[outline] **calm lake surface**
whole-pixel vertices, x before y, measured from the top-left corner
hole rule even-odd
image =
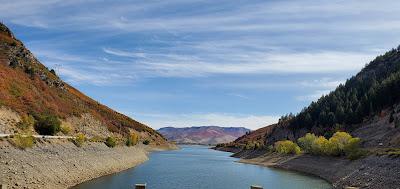
[[[262,186],[266,189],[332,189],[331,185],[325,181],[318,178],[293,172],[285,171],[247,164],[237,163],[237,158],[229,157],[231,153],[217,151],[209,149],[205,146],[181,146],[180,150],[173,151],[155,152],[150,155],[150,160],[134,168],[107,176],[102,177],[86,182],[75,187],[72,189],[132,189],[135,183],[147,183],[147,189],[249,189],[251,185],[257,184]]]

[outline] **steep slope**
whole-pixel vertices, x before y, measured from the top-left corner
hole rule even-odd
[[[317,101],[312,103],[296,115],[290,114],[283,116],[278,123],[255,131],[235,141],[243,146],[248,143],[255,142],[253,135],[264,135],[257,141],[265,145],[270,145],[277,141],[286,139],[295,140],[308,132],[312,132],[318,135],[323,135],[328,137],[338,130],[342,130],[350,132],[364,140],[363,145],[366,147],[400,147],[400,109],[399,105],[400,99],[400,47],[388,52],[378,57],[367,65],[355,76],[347,80],[345,84],[339,86],[333,91],[327,95],[322,97]]]
[[[109,108],[90,98],[71,86],[61,80],[56,74],[54,70],[50,70],[38,61],[34,56],[12,33],[4,24],[0,23],[0,104],[2,112],[12,112],[17,113],[20,117],[10,123],[15,123],[19,121],[21,117],[32,115],[54,115],[72,127],[72,134],[82,132],[90,136],[96,136],[103,137],[110,135],[124,136],[131,132],[135,132],[141,135],[142,140],[147,139],[157,144],[162,144],[167,141],[158,133],[149,127],[132,119]],[[15,125],[9,123],[0,125],[0,132],[17,132],[21,131]]]
[[[251,130],[241,127],[229,127],[207,126],[200,126],[198,127],[191,127],[181,128],[167,127],[161,128],[157,131],[165,136],[168,140],[177,142],[178,143],[201,144],[213,144],[230,142],[245,134]]]
[[[347,80],[345,84],[339,86],[329,94],[312,103],[296,115],[290,114],[283,116],[278,123],[256,130],[245,135],[230,143],[220,144],[214,149],[233,152],[235,157],[242,158],[241,162],[302,172],[315,175],[328,180],[336,189],[349,188],[358,188],[373,189],[377,188],[388,189],[398,188],[400,184],[399,172],[400,133],[400,47],[388,52],[372,61],[355,76]],[[289,139],[295,141],[309,132],[329,137],[336,131],[346,131],[357,137],[361,138],[361,145],[366,153],[354,161],[343,157],[320,155],[314,155],[308,153],[297,155],[282,155],[271,150],[273,144],[277,141]]]
[[[252,147],[254,147],[253,145],[259,145],[265,144],[266,138],[266,136],[270,135],[276,125],[277,124],[273,124],[273,125],[268,126],[249,132],[242,136],[231,142],[226,144],[225,146],[234,147],[232,148],[237,148],[236,150],[232,150],[236,152],[238,148],[239,149],[246,148],[246,146],[252,145]]]

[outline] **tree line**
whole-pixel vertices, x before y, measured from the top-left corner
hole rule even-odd
[[[364,118],[380,113],[383,109],[388,108],[400,101],[400,45],[397,49],[393,49],[383,55],[379,56],[368,64],[355,76],[347,80],[345,84],[341,84],[333,91],[327,95],[323,96],[315,102],[313,102],[296,115],[290,114],[281,117],[280,122],[288,123],[290,128],[294,130],[302,128],[313,129],[316,134],[323,135],[329,137],[338,130],[352,130],[351,126],[362,122]]]

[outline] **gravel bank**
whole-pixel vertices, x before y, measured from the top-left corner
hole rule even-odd
[[[0,141],[0,184],[7,184],[9,188],[42,188],[47,189],[67,188],[91,179],[123,170],[133,167],[147,160],[147,155],[149,151],[154,150],[153,148],[146,146],[125,147],[121,146],[113,148],[109,148],[102,143],[86,143],[83,147],[79,148],[70,142],[61,140],[55,141],[41,141],[33,148],[24,150],[20,150],[15,148],[5,141]],[[156,150],[160,150],[158,147]]]
[[[334,188],[341,189],[349,186],[366,189],[400,189],[400,158],[392,158],[385,156],[370,156],[360,160],[352,161],[343,158],[323,157],[307,155],[293,156],[283,156],[276,154],[266,154],[255,158],[245,159],[241,159],[240,162],[272,167],[301,172],[318,176],[332,183]]]

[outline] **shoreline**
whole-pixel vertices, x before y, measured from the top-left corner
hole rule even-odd
[[[120,146],[113,148],[109,148],[103,143],[94,143],[96,142],[85,143],[82,147],[78,147],[66,140],[48,141],[42,140],[32,148],[24,150],[17,149],[6,141],[0,141],[0,184],[7,185],[7,188],[42,188],[46,189],[69,188],[90,180],[103,176],[113,174],[128,169],[132,168],[148,160],[148,154],[154,151],[169,150],[177,149],[174,145],[154,146],[146,146],[140,144],[132,147]]]
[[[172,145],[170,144],[166,146],[165,145],[159,146],[149,146],[141,145],[147,153],[146,154],[147,158],[148,156],[147,160],[137,164],[131,167],[126,168],[118,171],[107,174],[101,175],[102,176],[92,178],[88,180],[85,180],[72,186],[69,186],[68,189],[71,189],[85,182],[86,182],[99,178],[109,176],[114,174],[118,174],[118,173],[129,169],[134,168],[139,165],[145,162],[150,159],[149,158],[148,155],[151,153],[155,152],[159,152],[169,150],[177,150],[181,149],[176,145]]]
[[[279,156],[273,157],[273,155],[269,155],[271,156],[266,159],[259,159],[255,158],[251,159],[241,159],[238,161],[236,162],[247,164],[257,165],[259,166],[266,167],[274,169],[284,170],[289,171],[293,171],[302,174],[319,178],[326,181],[327,182],[333,186],[333,185],[332,181],[328,179],[314,173],[298,170],[288,169],[281,166],[280,165],[278,162],[283,161],[290,161],[291,158],[295,158],[296,156],[293,157],[289,156]]]
[[[249,150],[245,151],[241,151],[229,149],[213,148],[216,150],[234,152],[233,156],[241,159],[237,162],[257,165],[266,167],[275,168],[313,175],[327,181],[332,185],[334,189],[341,189],[349,187],[372,189],[380,188],[381,189],[397,189],[400,184],[400,159],[386,156],[376,156],[372,155],[358,160],[350,160],[343,158],[334,157],[314,156],[305,154],[293,156],[287,155],[282,155],[275,153],[265,153],[265,151],[253,151]]]

